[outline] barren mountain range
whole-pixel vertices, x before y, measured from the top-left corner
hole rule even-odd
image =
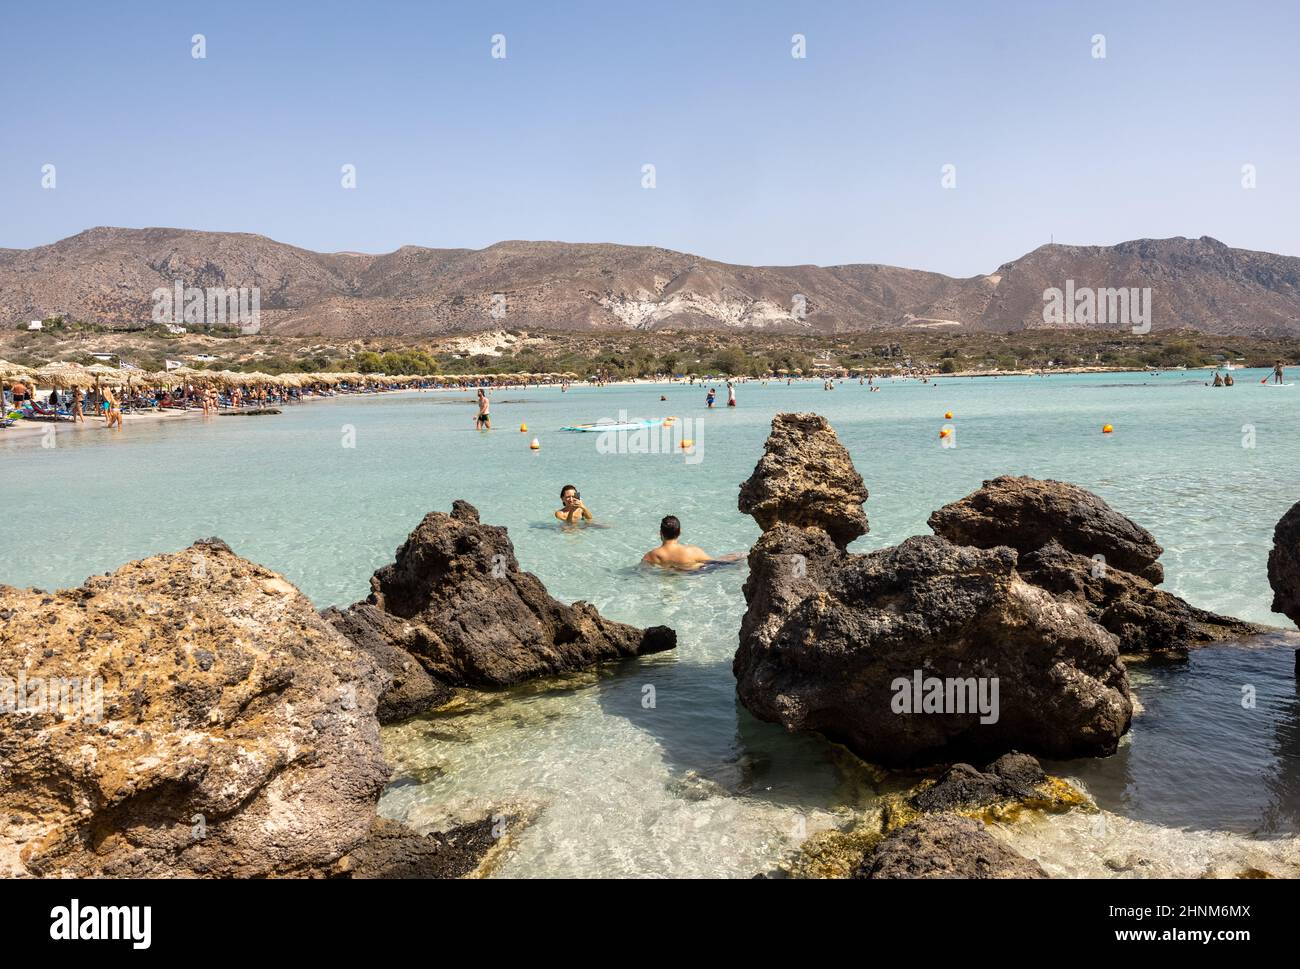
[[[1044,245],[986,275],[965,278],[881,265],[754,267],[728,264],[666,249],[608,244],[508,241],[481,250],[404,247],[387,254],[317,253],[255,235],[158,228],[134,229],[99,227],[43,247],[0,250],[0,325],[11,326],[52,315],[107,324],[148,323],[157,288],[171,288],[177,279],[192,287],[258,287],[263,331],[334,336],[415,335],[509,327],[562,330],[687,329],[839,332],[916,327],[956,328],[960,331],[1010,331],[1045,327],[1044,292],[1052,288],[1151,289],[1151,329],[1189,328],[1221,334],[1300,335],[1300,258],[1227,247],[1211,237],[1136,240],[1113,246]],[[1110,328],[1129,329],[1128,323],[1111,321]]]

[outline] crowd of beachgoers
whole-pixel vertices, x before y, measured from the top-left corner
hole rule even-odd
[[[16,426],[19,422],[84,422],[87,416],[102,419],[110,426],[121,424],[121,414],[176,411],[200,411],[205,414],[240,413],[313,399],[350,394],[368,394],[410,390],[461,390],[570,384],[577,374],[417,375],[382,375],[347,372],[272,374],[253,372],[212,371],[183,368],[160,372],[60,363],[32,368],[0,361],[0,392],[3,398],[0,428]]]

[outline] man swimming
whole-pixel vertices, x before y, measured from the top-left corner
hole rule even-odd
[[[740,552],[720,557],[710,556],[700,548],[680,543],[681,524],[678,518],[670,515],[662,519],[660,527],[661,545],[645,554],[642,560],[643,564],[672,569],[693,570],[710,563],[735,561],[740,558]]]
[[[578,491],[574,485],[568,484],[562,487],[560,495],[563,507],[553,513],[556,519],[572,524],[581,521],[593,521],[593,516],[584,504]]]

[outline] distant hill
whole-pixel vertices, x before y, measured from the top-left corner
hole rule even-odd
[[[1300,335],[1300,258],[1231,248],[1211,238],[1139,240],[1108,247],[1045,245],[983,276],[965,278],[881,265],[754,267],[728,264],[666,249],[605,244],[508,241],[481,250],[404,247],[384,255],[312,252],[255,235],[157,228],[133,229],[100,227],[30,250],[0,249],[0,323],[6,326],[55,314],[94,322],[121,324],[150,320],[153,291],[182,279],[187,286],[259,287],[264,331],[336,336],[419,335],[502,327],[551,330],[689,329],[833,333],[910,327],[1001,332],[1043,327],[1044,291],[1072,282],[1076,288],[1150,287],[1153,330],[1187,328],[1213,333]],[[492,316],[496,293],[505,293],[505,317]]]

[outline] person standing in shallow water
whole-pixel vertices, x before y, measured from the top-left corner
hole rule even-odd
[[[480,387],[477,395],[478,411],[475,422],[477,428],[491,430],[490,415],[490,402],[485,390]]]
[[[727,406],[730,407],[737,407],[735,389],[733,383],[729,381],[727,383],[728,397]]]
[[[716,392],[714,388],[710,388],[706,396],[706,406],[710,409],[714,407],[715,398]]]

